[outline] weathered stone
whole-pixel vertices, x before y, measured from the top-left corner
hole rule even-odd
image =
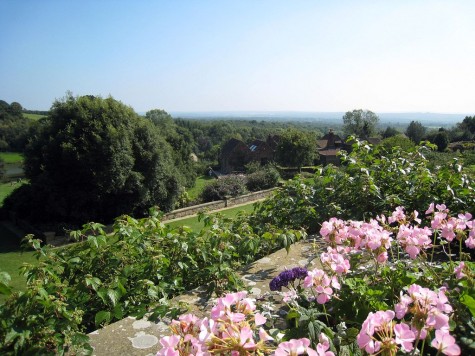
[[[166,322],[155,323],[145,319],[139,320],[129,317],[89,334],[95,355],[138,355],[142,356],[155,355],[160,347],[159,342],[160,338],[169,334],[170,330]],[[303,267],[316,265],[318,261],[314,261],[318,248],[315,244],[308,240],[293,244],[288,254],[284,248],[247,266],[240,271],[243,281],[252,297],[261,298],[271,295],[269,288],[269,281],[284,270],[299,266]],[[214,303],[214,299],[210,299],[203,288],[199,288],[174,298],[173,303],[187,303],[189,312],[201,317],[205,317]],[[275,312],[284,317],[286,312],[279,303],[280,297],[276,297],[277,303]],[[286,328],[285,318],[281,317],[275,320],[275,327]]]

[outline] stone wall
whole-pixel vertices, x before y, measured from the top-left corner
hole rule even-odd
[[[259,191],[236,197],[202,204],[175,210],[164,215],[163,217],[163,221],[176,219],[192,215],[198,214],[199,212],[210,211],[221,209],[238,205],[254,201],[268,197],[276,188],[272,188],[267,190]]]

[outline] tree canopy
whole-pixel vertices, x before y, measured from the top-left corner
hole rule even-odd
[[[23,116],[22,110],[23,110],[22,106],[17,102],[13,102],[10,104],[0,99],[0,151],[7,151],[22,152],[27,142],[30,127],[35,123]]]
[[[419,144],[422,139],[423,139],[426,132],[426,128],[418,121],[411,121],[406,130],[406,134],[414,143]]]
[[[181,177],[173,162],[171,148],[151,123],[141,118],[129,107],[110,97],[105,99],[92,96],[75,97],[68,95],[63,99],[54,102],[47,118],[43,119],[26,149],[24,166],[26,175],[31,182],[8,201],[15,206],[18,213],[30,212],[36,216],[27,216],[31,220],[59,221],[81,223],[93,220],[108,221],[124,213],[141,214],[154,204],[166,211],[172,209],[177,195]]]
[[[348,111],[343,117],[343,130],[346,135],[354,135],[360,138],[365,139],[373,135],[376,131],[376,127],[379,122],[379,118],[376,114],[371,111],[367,110],[357,109],[359,110]]]
[[[301,167],[307,164],[312,164],[316,156],[316,138],[314,134],[293,129],[287,129],[282,135],[276,151],[276,161],[283,166],[302,168]]]

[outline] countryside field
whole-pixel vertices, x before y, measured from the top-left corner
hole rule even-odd
[[[0,160],[3,160],[5,164],[17,164],[22,162],[23,160],[23,156],[21,153],[11,152],[0,152]]]

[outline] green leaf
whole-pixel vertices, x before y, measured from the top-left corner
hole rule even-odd
[[[107,323],[110,321],[111,317],[111,313],[107,311],[99,311],[95,316],[95,322],[96,326],[100,326],[104,321]]]
[[[460,300],[463,304],[467,306],[473,316],[475,317],[475,299],[471,296],[467,294],[465,294],[461,296]]]
[[[119,291],[111,289],[108,289],[107,292],[107,294],[113,305],[115,306],[120,297],[120,295]]]

